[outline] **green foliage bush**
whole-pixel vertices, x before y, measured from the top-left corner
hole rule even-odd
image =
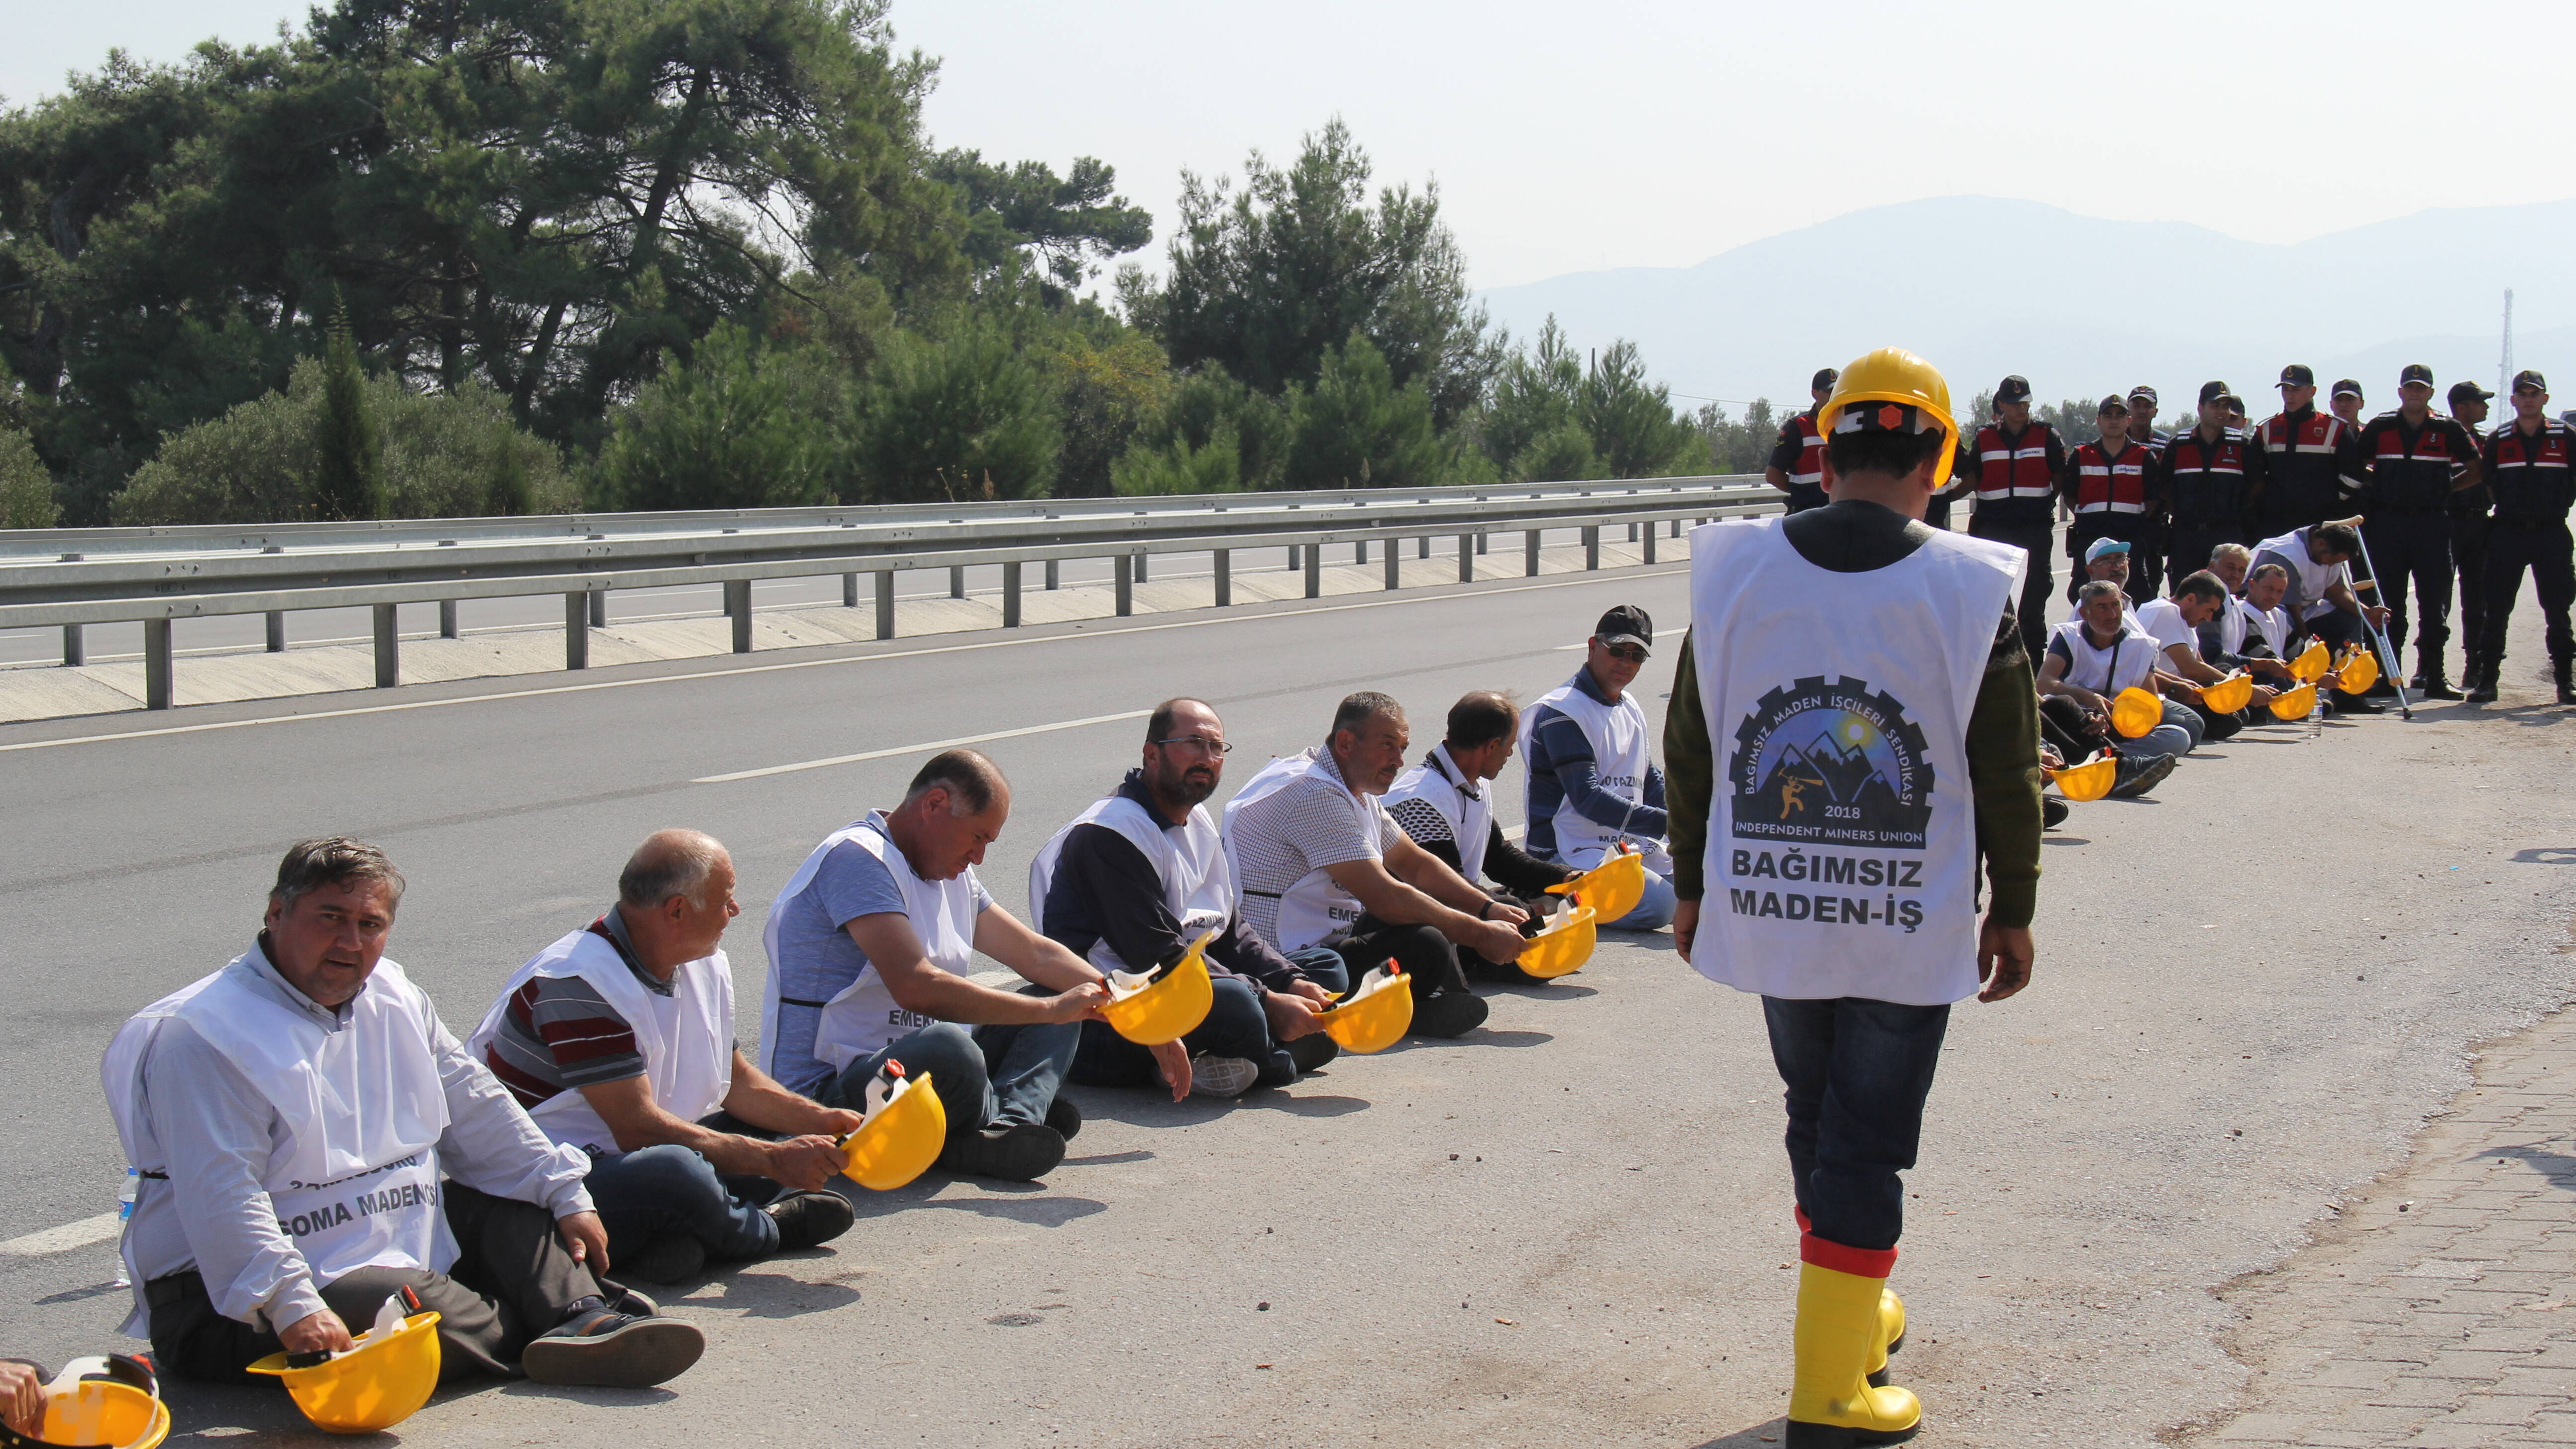
[[[0,528],[17,529],[51,527],[58,521],[61,509],[54,495],[53,482],[25,432],[12,428],[0,428]]]
[[[1356,330],[1343,346],[1326,354],[1313,391],[1294,397],[1284,485],[1292,490],[1429,486],[1445,481],[1452,449],[1435,431],[1431,398],[1420,379],[1398,389],[1384,355]]]
[[[864,393],[856,433],[857,469],[869,501],[889,502],[1040,497],[1054,478],[1062,438],[1053,398],[1039,369],[992,329],[972,325],[943,340],[904,337],[886,352]]]
[[[849,483],[849,399],[843,373],[819,347],[767,344],[743,327],[723,322],[700,342],[687,365],[673,369],[646,386],[632,405],[619,411],[594,467],[592,493],[602,506],[629,511],[807,506],[835,501]]]

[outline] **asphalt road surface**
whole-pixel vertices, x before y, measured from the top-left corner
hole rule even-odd
[[[936,1176],[860,1203],[861,1223],[836,1245],[673,1288],[664,1300],[710,1333],[706,1361],[664,1390],[628,1394],[498,1386],[443,1396],[397,1432],[404,1443],[1171,1445],[1408,1443],[1758,1445],[1782,1433],[1795,1247],[1759,1005],[1690,974],[1661,934],[1614,940],[1564,985],[1496,993],[1489,1027],[1455,1043],[1409,1044],[1232,1105],[1075,1089],[1092,1122],[1047,1184],[1010,1191]],[[892,799],[928,745],[979,736],[1015,781],[1015,818],[982,875],[1016,910],[1030,853],[1133,760],[1142,720],[1119,718],[1178,691],[1213,699],[1239,745],[1231,780],[1318,738],[1339,695],[1378,686],[1409,703],[1420,748],[1464,689],[1553,687],[1603,607],[1642,602],[1667,626],[1639,687],[1659,718],[1684,611],[1682,570],[1666,568],[617,670],[578,681],[509,680],[180,711],[157,719],[0,727],[0,879],[10,1011],[0,1016],[0,1236],[79,1224],[111,1209],[122,1165],[95,1080],[99,1051],[126,1013],[226,960],[249,940],[279,850],[298,836],[345,830],[385,843],[411,879],[392,952],[463,1027],[515,963],[607,904],[625,850],[656,826],[704,827],[733,847],[748,909],[731,934],[746,1041],[755,1036],[764,906],[815,839]],[[2503,705],[2333,726],[2315,743],[2281,725],[2209,749],[2144,802],[2084,804],[2048,846],[2035,985],[2014,1002],[1958,1010],[1931,1110],[1898,1279],[1916,1318],[1899,1370],[1931,1406],[1924,1444],[2137,1446],[2260,1394],[2218,1344],[2234,1313],[2211,1290],[2293,1252],[2339,1194],[2400,1159],[2410,1133],[2465,1080],[2461,1051],[2576,996],[2570,719],[2530,682],[2536,640],[2521,644]],[[107,1243],[41,1253],[0,1243],[0,1350],[54,1360],[109,1347],[124,1304]],[[177,1390],[182,1431],[234,1443],[322,1442],[273,1394]],[[773,774],[770,767],[883,750],[880,758]]]

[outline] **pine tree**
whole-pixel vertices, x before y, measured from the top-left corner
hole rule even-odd
[[[316,425],[317,468],[313,491],[313,511],[321,520],[344,521],[378,518],[385,513],[380,431],[366,395],[367,390],[344,305],[335,310],[325,355],[324,404]]]

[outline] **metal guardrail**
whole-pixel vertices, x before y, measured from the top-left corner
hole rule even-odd
[[[894,638],[894,574],[948,566],[956,593],[966,566],[1003,567],[1003,627],[1020,625],[1022,565],[1042,562],[1050,589],[1065,558],[1113,558],[1117,614],[1131,613],[1133,588],[1152,553],[1213,553],[1215,604],[1231,603],[1231,554],[1237,549],[1283,547],[1303,563],[1307,598],[1320,596],[1321,547],[1386,541],[1388,588],[1398,586],[1395,539],[1457,537],[1460,580],[1472,581],[1480,539],[1505,530],[1525,533],[1525,573],[1535,576],[1542,531],[1582,528],[1589,567],[1598,567],[1600,527],[1751,514],[1778,508],[1781,496],[1752,475],[1417,490],[1234,494],[680,513],[563,515],[526,518],[0,531],[0,628],[63,627],[66,665],[82,663],[84,625],[139,620],[144,626],[147,707],[168,708],[172,693],[171,622],[181,618],[266,613],[270,650],[284,649],[284,611],[371,606],[378,687],[391,687],[399,676],[397,605],[439,602],[442,635],[455,637],[458,599],[560,594],[565,598],[566,668],[588,667],[588,630],[601,621],[607,591],[721,583],[736,652],[750,652],[752,580],[842,574],[844,606],[859,605],[858,574],[873,573],[877,638]],[[1640,528],[1652,561],[1655,530]]]

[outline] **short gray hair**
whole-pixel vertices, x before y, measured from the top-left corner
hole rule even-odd
[[[685,896],[693,906],[704,908],[708,903],[702,896],[716,866],[730,857],[724,846],[712,837],[694,830],[676,829],[656,832],[637,847],[623,867],[618,884],[621,903],[643,910],[656,909],[673,896]]]
[[[927,762],[910,781],[903,803],[908,806],[936,787],[948,792],[952,817],[979,815],[992,808],[997,796],[1009,787],[1001,772],[990,758],[973,749],[960,748],[944,751]]]
[[[2244,544],[2232,542],[2218,544],[2211,552],[2209,560],[2213,564],[2223,559],[2234,561],[2251,562],[2253,552]]]
[[[2079,607],[2101,597],[2121,595],[2125,592],[2121,585],[2111,580],[2091,580],[2083,584],[2078,591],[2077,599]]]
[[[1356,732],[1364,728],[1368,720],[1380,714],[1387,714],[1402,718],[1403,709],[1399,701],[1383,692],[1362,691],[1347,695],[1337,706],[1327,738],[1347,730]]]
[[[356,881],[372,881],[387,887],[391,905],[398,906],[407,883],[380,847],[346,837],[322,837],[298,841],[283,856],[269,899],[276,907],[289,908],[302,896],[322,886],[343,886]]]

